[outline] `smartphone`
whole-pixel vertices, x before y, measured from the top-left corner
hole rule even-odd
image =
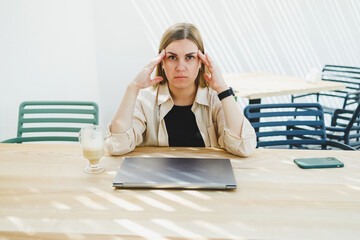
[[[335,168],[344,167],[344,164],[336,158],[334,157],[325,157],[321,158],[300,158],[294,159],[294,162],[301,168],[307,169],[312,168]]]

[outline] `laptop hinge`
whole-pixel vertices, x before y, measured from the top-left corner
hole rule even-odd
[[[113,187],[119,188],[123,188],[124,187],[123,183],[113,183]]]
[[[235,185],[226,185],[226,189],[235,189],[238,187]]]

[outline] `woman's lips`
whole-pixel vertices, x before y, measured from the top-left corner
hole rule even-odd
[[[179,79],[188,78],[185,76],[177,76],[174,78]]]

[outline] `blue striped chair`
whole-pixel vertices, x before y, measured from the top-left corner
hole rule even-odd
[[[345,144],[332,141],[327,139],[324,118],[322,106],[317,103],[286,103],[282,104],[256,104],[248,105],[244,110],[244,115],[250,120],[252,125],[256,129],[257,141],[257,147],[275,147],[286,146],[290,148],[296,147],[301,148],[312,148],[317,146],[322,149],[327,149],[331,146],[337,148],[345,150],[355,150],[355,149]]]

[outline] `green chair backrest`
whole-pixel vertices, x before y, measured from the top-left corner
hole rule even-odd
[[[9,139],[3,142],[11,142],[15,143],[41,141],[71,141],[78,142],[78,133],[83,126],[90,125],[98,125],[99,112],[97,103],[91,102],[69,101],[26,101],[20,104],[19,111],[17,138]]]

